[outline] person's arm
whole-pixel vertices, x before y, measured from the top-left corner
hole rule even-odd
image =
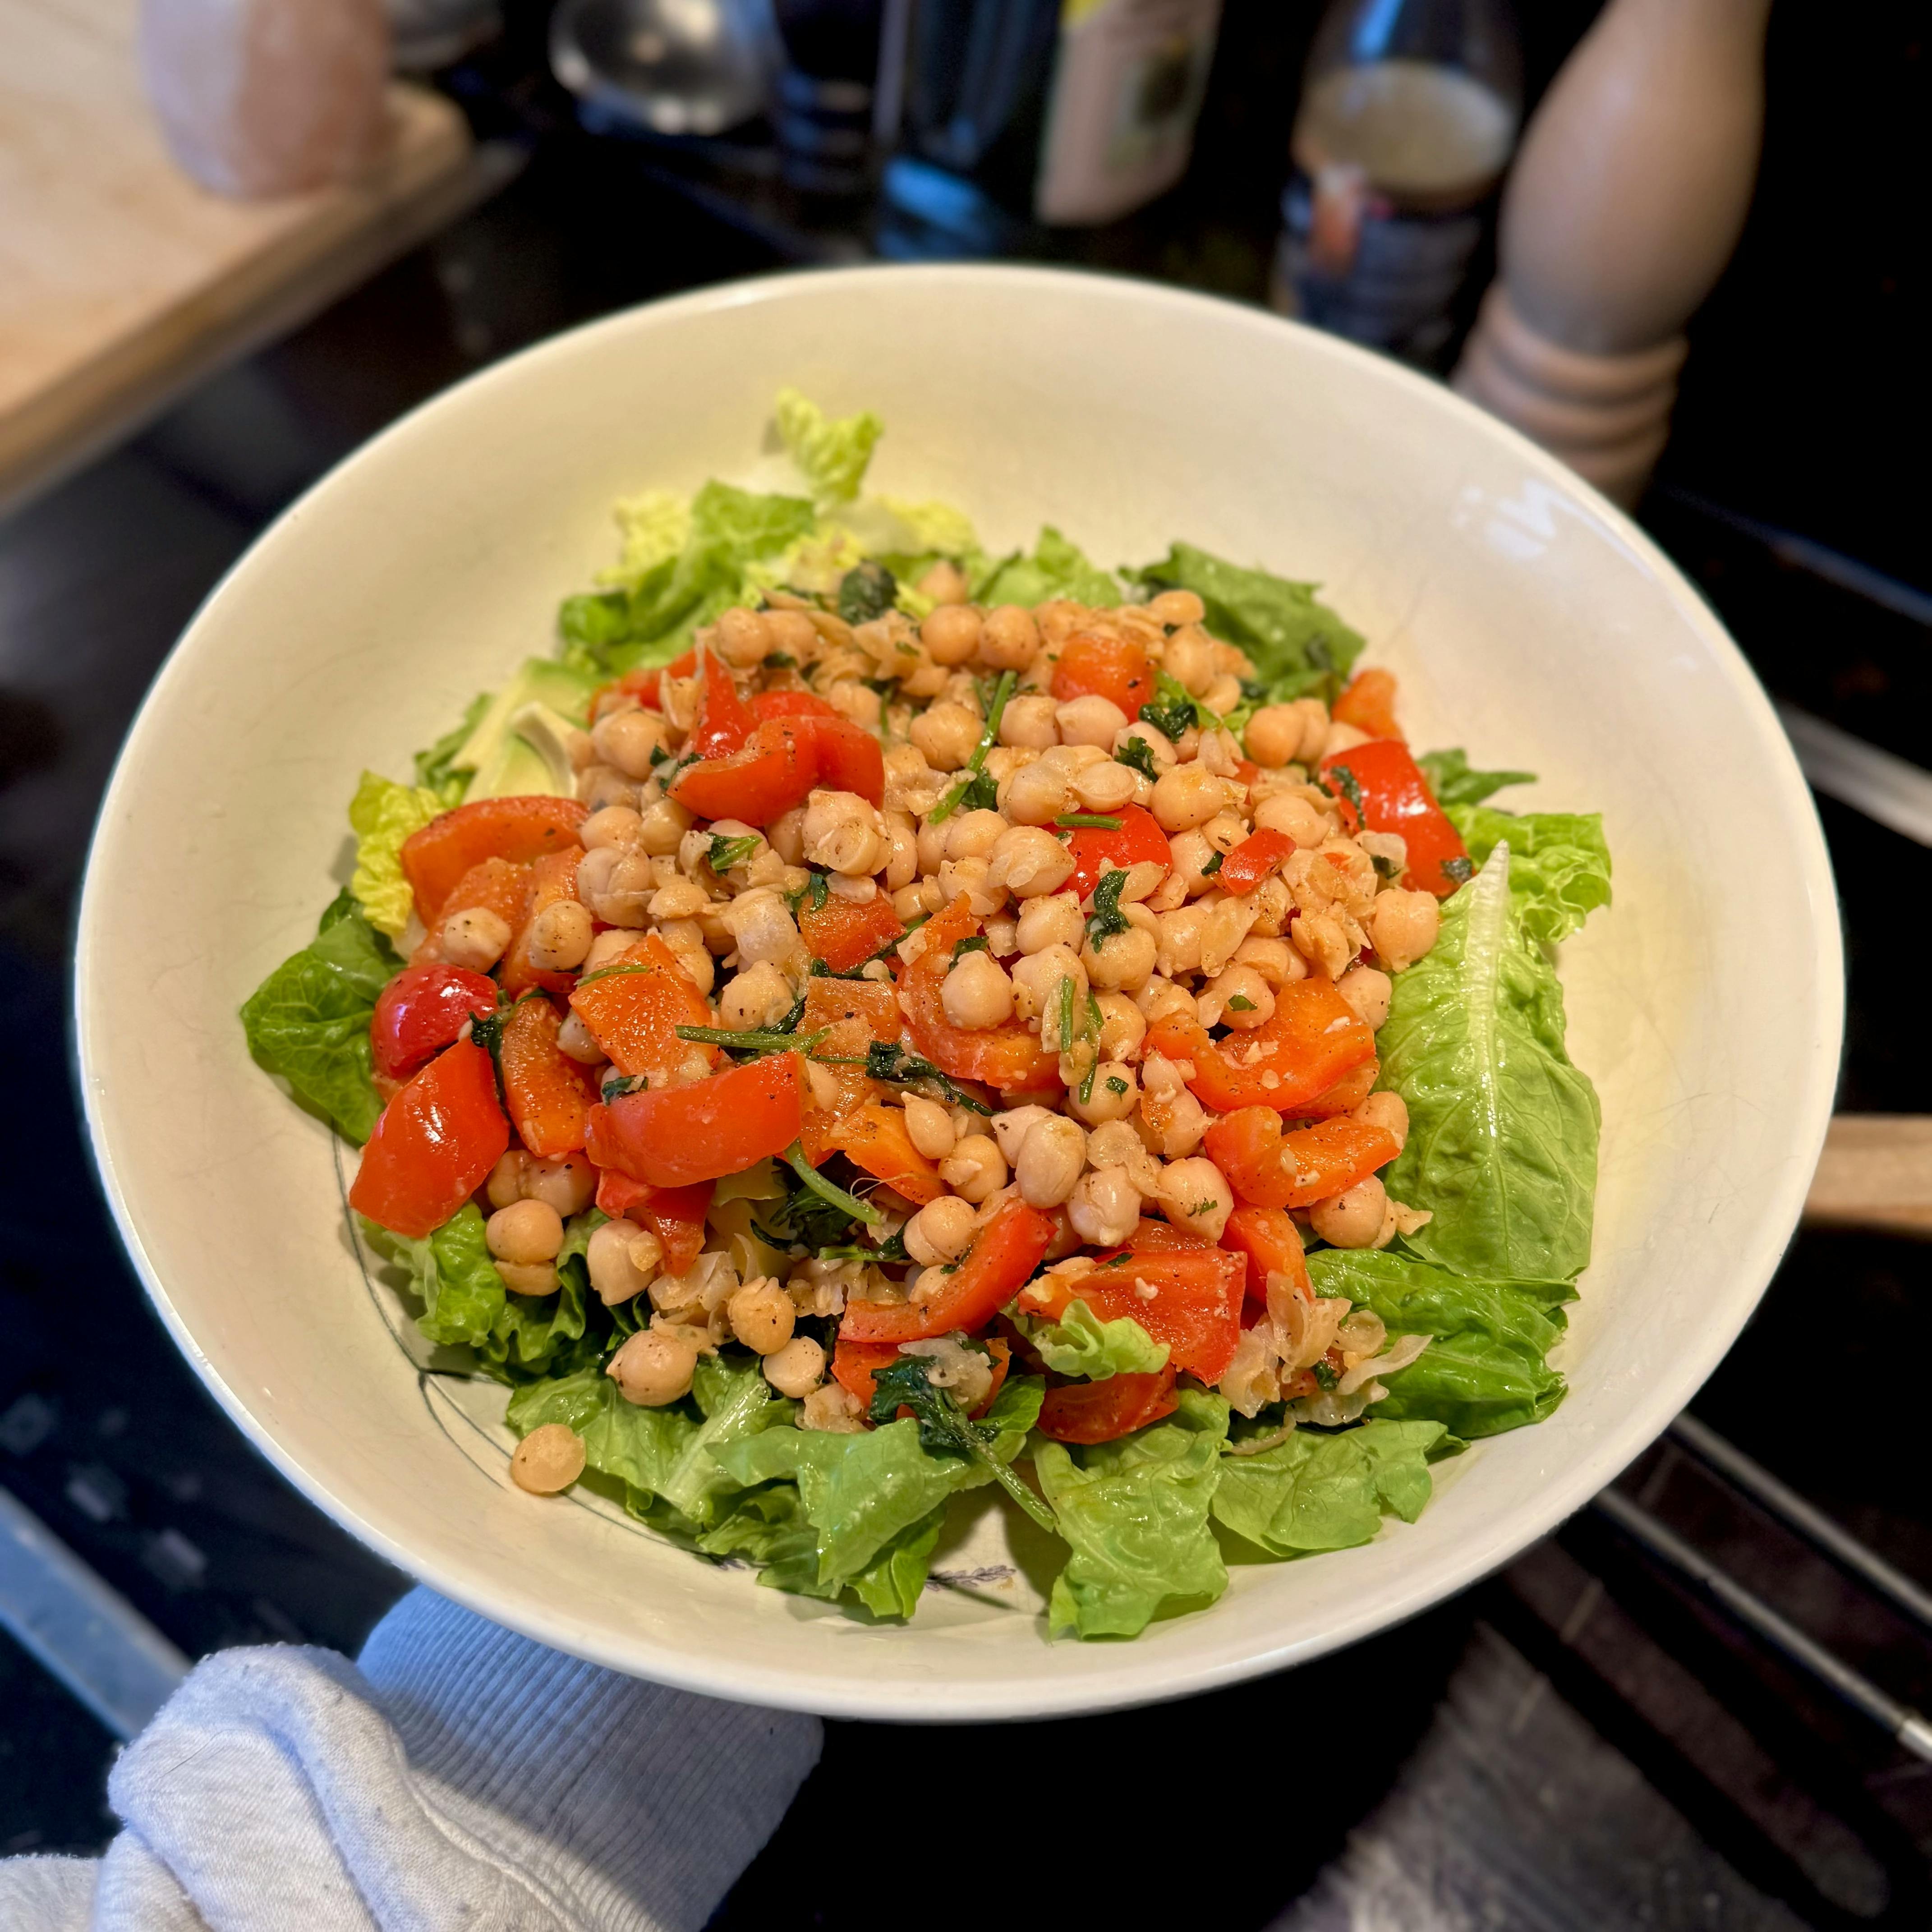
[[[820,1753],[816,1718],[702,1699],[578,1663],[418,1590],[377,1626],[356,1666],[326,1650],[280,1647],[230,1652],[205,1660],[114,1767],[110,1798],[125,1827],[98,1869],[63,1860],[0,1864],[0,1922],[53,1932],[91,1922],[96,1932],[193,1932],[200,1927],[302,1923],[318,1932],[376,1927],[469,1932],[495,1926],[697,1932],[776,1826]]]

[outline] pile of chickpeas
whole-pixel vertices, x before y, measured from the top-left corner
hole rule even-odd
[[[1269,1022],[1280,988],[1311,974],[1328,979],[1372,1028],[1388,1018],[1393,974],[1427,952],[1438,936],[1437,900],[1399,885],[1406,856],[1400,836],[1346,831],[1335,799],[1314,781],[1317,760],[1364,737],[1312,698],[1257,711],[1242,734],[1190,728],[1174,739],[1096,694],[1058,700],[1050,687],[1060,649],[1078,636],[1130,640],[1215,713],[1234,710],[1249,661],[1204,628],[1202,601],[1184,590],[1109,610],[1060,602],[980,610],[951,566],[938,566],[917,586],[934,606],[921,623],[897,611],[854,626],[805,598],[774,593],[770,609],[728,610],[698,641],[730,667],[743,692],[808,689],[884,742],[884,807],[844,791],[821,790],[770,825],[695,822],[657,776],[694,722],[700,680],[665,678],[657,709],[614,691],[573,746],[579,796],[590,808],[575,898],[550,904],[536,922],[532,963],[546,969],[595,970],[654,930],[731,1030],[777,1024],[806,986],[811,963],[788,901],[819,871],[834,898],[862,904],[883,894],[908,925],[966,898],[989,944],[958,956],[941,988],[946,1020],[967,1031],[1022,1023],[1060,1060],[1061,1098],[984,1116],[931,1094],[882,1088],[949,1191],[924,1208],[878,1192],[916,1265],[909,1278],[861,1263],[802,1263],[740,1279],[749,1250],[720,1233],[694,1270],[668,1278],[657,1236],[628,1220],[599,1227],[586,1256],[592,1286],[609,1303],[648,1294],[653,1322],[618,1350],[609,1370],[629,1400],[658,1405],[683,1395],[700,1353],[734,1340],[760,1354],[772,1388],[802,1401],[802,1426],[851,1430],[863,1426],[799,1318],[837,1314],[850,1298],[922,1299],[1004,1200],[1064,1212],[1067,1248],[1118,1244],[1150,1213],[1218,1239],[1234,1202],[1227,1180],[1199,1150],[1210,1118],[1185,1084],[1192,1067],[1144,1049],[1150,1024],[1175,1012],[1230,1030],[1226,1050]],[[546,1162],[513,1150],[490,1179],[488,1241],[508,1284],[528,1292],[554,1285],[564,1217],[587,1204],[595,1178],[580,1155]],[[1130,867],[1118,895],[1126,928],[1097,940],[1068,884],[1075,862],[1054,821],[1067,814],[1111,814],[1143,806],[1168,838],[1168,862]],[[1331,1244],[1372,1248],[1418,1222],[1374,1178],[1297,1216]],[[1217,861],[1262,826],[1286,834],[1296,848],[1279,872],[1244,898],[1217,888]],[[1003,671],[1017,678],[982,768],[997,788],[997,808],[940,812],[985,734],[986,693]],[[500,919],[459,913],[438,935],[446,956],[486,970],[510,941]],[[1376,1094],[1358,1112],[1403,1140],[1408,1119],[1400,1096]],[[595,1040],[572,1016],[559,1043],[586,1066],[602,1060]],[[1060,1038],[1063,984],[1072,981],[1076,1036]],[[716,835],[741,842],[722,875],[710,863]],[[703,1078],[707,1060],[696,1049],[669,1078]],[[836,1093],[826,1069],[807,1066],[826,1104]],[[1118,756],[1137,740],[1154,777]],[[924,943],[916,927],[898,950],[910,962]],[[1244,755],[1262,770],[1251,785],[1238,776]]]

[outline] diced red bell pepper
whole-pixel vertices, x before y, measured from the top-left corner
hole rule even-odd
[[[1385,669],[1372,668],[1360,672],[1338,697],[1330,714],[1335,722],[1348,724],[1377,739],[1401,740],[1403,735],[1396,723],[1394,709],[1397,687],[1396,678]]]
[[[839,980],[818,975],[808,982],[799,1030],[803,1035],[824,1033],[812,1056],[819,1070],[807,1085],[801,1146],[806,1158],[816,1168],[835,1150],[840,1124],[867,1102],[880,1097],[885,1090],[866,1075],[862,1065],[831,1064],[833,1060],[862,1061],[874,1042],[896,1043],[904,1028],[896,990],[891,982]],[[819,1093],[828,1078],[835,1090],[823,1101]]]
[[[562,1018],[548,998],[536,994],[520,1001],[506,1017],[498,1056],[503,1089],[510,1115],[523,1144],[532,1154],[546,1157],[572,1153],[584,1146],[589,1111],[598,1097],[590,1069],[562,1052],[556,1044]]]
[[[854,793],[876,807],[883,805],[884,788],[883,749],[879,740],[868,730],[842,716],[823,716],[814,715],[796,721],[806,730],[819,788]]]
[[[654,1186],[674,1188],[742,1172],[761,1159],[783,1152],[799,1137],[802,1123],[802,1056],[790,1052],[768,1056],[683,1085],[639,1090],[592,1108],[587,1126],[586,1148],[595,1165],[615,1167]]]
[[[1204,1138],[1205,1151],[1227,1178],[1240,1202],[1278,1209],[1309,1207],[1359,1184],[1396,1158],[1400,1149],[1394,1136],[1385,1130],[1343,1116],[1283,1133],[1280,1116],[1258,1106],[1231,1113],[1209,1127]]]
[[[558,995],[567,995],[578,977],[575,971],[538,968],[532,960],[533,927],[537,914],[560,900],[575,898],[578,868],[585,854],[575,843],[538,860],[531,868],[532,890],[526,916],[503,956],[496,974],[503,992],[514,996],[536,987]]]
[[[980,1081],[1005,1093],[1058,1084],[1058,1057],[1044,1052],[1036,1036],[1017,1022],[976,1030],[957,1028],[945,1017],[942,986],[957,942],[979,932],[981,926],[964,895],[926,924],[927,946],[919,958],[902,970],[898,986],[906,1030],[923,1057],[953,1078]]]
[[[707,652],[704,656],[698,706],[686,748],[705,759],[723,758],[742,750],[750,736],[756,720],[751,708],[738,692],[729,668],[715,652]]]
[[[1090,1445],[1114,1440],[1172,1414],[1178,1406],[1175,1369],[1171,1363],[1160,1371],[1148,1374],[1122,1373],[1100,1382],[1074,1382],[1048,1389],[1043,1400],[1037,1424],[1042,1433],[1064,1443]]]
[[[757,693],[750,701],[754,717],[760,722],[780,717],[836,717],[840,714],[826,700],[808,692],[788,690]]]
[[[1103,1322],[1132,1316],[1154,1340],[1168,1345],[1170,1367],[1192,1372],[1211,1385],[1225,1372],[1238,1343],[1245,1264],[1240,1257],[1213,1246],[1162,1240],[1157,1245],[1129,1247],[1103,1257],[1094,1270],[1077,1276],[1051,1273],[1029,1284],[1018,1297],[1018,1311],[1057,1320],[1072,1300],[1080,1299]]]
[[[400,864],[411,885],[418,914],[426,928],[434,928],[451,895],[472,868],[491,858],[526,864],[576,843],[578,830],[588,814],[586,806],[578,800],[547,796],[508,796],[464,804],[439,816],[406,838],[400,848]]]
[[[922,1304],[849,1301],[839,1330],[840,1336],[859,1342],[906,1342],[962,1331],[970,1334],[985,1326],[1016,1294],[1038,1266],[1056,1230],[1050,1217],[1016,1199],[1006,1202],[981,1231],[936,1294]]]
[[[1244,897],[1252,892],[1296,850],[1293,840],[1280,831],[1268,827],[1257,830],[1228,854],[1215,878],[1215,884],[1232,896]]]
[[[904,937],[905,929],[888,897],[880,893],[860,904],[829,896],[823,907],[801,906],[799,928],[808,952],[836,972],[850,971]]]
[[[1379,1060],[1372,1058],[1337,1081],[1333,1086],[1301,1105],[1296,1118],[1309,1120],[1325,1119],[1353,1113],[1372,1094],[1380,1072]]]
[[[1144,649],[1126,640],[1078,633],[1066,641],[1054,666],[1052,682],[1052,695],[1064,702],[1089,694],[1102,696],[1114,704],[1130,723],[1138,717],[1141,706],[1156,696],[1156,681],[1150,662]]]
[[[509,1126],[498,1100],[494,1072],[488,1052],[471,1042],[458,1041],[428,1064],[391,1099],[369,1139],[348,1198],[356,1210],[393,1232],[411,1238],[424,1238],[454,1214],[485,1178],[508,1146]]]
[[[727,756],[707,758],[684,767],[671,782],[670,795],[702,820],[731,818],[755,826],[768,826],[795,806],[803,804],[816,782],[818,767],[814,748],[802,728],[808,721],[778,718],[758,723],[742,749]]]
[[[532,866],[493,857],[469,868],[438,910],[438,924],[429,929],[410,963],[422,965],[440,962],[440,925],[463,910],[484,910],[501,919],[513,934],[520,930],[526,920],[534,887],[534,874]]]
[[[1294,1116],[1348,1074],[1375,1058],[1375,1034],[1329,981],[1310,976],[1291,982],[1277,992],[1276,1008],[1264,1027],[1216,1043],[1192,1016],[1166,1016],[1156,1021],[1146,1036],[1147,1048],[1194,1066],[1186,1084],[1204,1106],[1222,1113],[1259,1106]]]
[[[935,1164],[913,1146],[902,1108],[870,1101],[841,1117],[820,1138],[826,1152],[842,1151],[856,1166],[884,1182],[909,1201],[922,1206],[947,1192]]]
[[[656,1188],[636,1180],[614,1168],[600,1171],[596,1198],[596,1207],[611,1219],[627,1219],[656,1233],[664,1249],[663,1273],[676,1276],[688,1271],[703,1249],[707,1217],[715,1193],[716,1183],[711,1180],[676,1189]]]
[[[1300,1229],[1286,1210],[1247,1204],[1238,1206],[1230,1216],[1222,1236],[1223,1246],[1246,1257],[1246,1296],[1251,1302],[1265,1303],[1268,1274],[1286,1274],[1305,1298],[1312,1294]]]
[[[469,1020],[491,1016],[496,1009],[496,987],[486,976],[442,962],[406,968],[389,980],[378,998],[370,1024],[372,1052],[376,1070],[392,1080],[405,1080],[457,1038]]]
[[[1369,830],[1400,834],[1406,843],[1408,886],[1444,898],[1455,892],[1469,875],[1467,850],[1460,835],[1436,800],[1424,776],[1404,744],[1394,739],[1378,739],[1324,758],[1320,769],[1330,790],[1346,804],[1349,792],[1338,774],[1348,772],[1361,801],[1360,823]]]
[[[608,694],[618,691],[637,698],[640,704],[652,709],[662,709],[662,685],[664,678],[682,679],[692,676],[696,669],[696,652],[694,646],[666,664],[632,670],[598,688],[592,694],[589,715],[595,719],[598,706]]]
[[[715,1062],[717,1050],[681,1041],[675,1031],[679,1026],[707,1028],[712,1022],[710,1005],[676,956],[657,933],[646,934],[622,958],[577,981],[570,996],[571,1006],[618,1072],[629,1076],[645,1076],[662,1084],[682,1069],[694,1052]]]
[[[1126,869],[1146,861],[1171,869],[1172,853],[1168,838],[1150,812],[1140,806],[1130,804],[1112,815],[1122,820],[1118,830],[1084,827],[1073,831],[1067,848],[1075,862],[1075,872],[1062,890],[1073,892],[1083,902],[1092,892],[1103,872],[1113,868]]]

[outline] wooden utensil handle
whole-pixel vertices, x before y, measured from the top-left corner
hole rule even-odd
[[[1841,1114],[1834,1117],[1806,1203],[1804,1220],[1811,1225],[1863,1228],[1932,1238],[1932,1116]]]

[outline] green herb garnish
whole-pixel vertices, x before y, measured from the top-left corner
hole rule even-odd
[[[1151,781],[1156,782],[1160,775],[1155,763],[1152,747],[1144,737],[1132,737],[1114,753],[1114,760],[1133,770]]]
[[[1211,877],[1220,872],[1224,861],[1224,855],[1216,850],[1199,869],[1202,877]]]
[[[917,1422],[920,1442],[929,1453],[979,1460],[1018,1504],[1042,1528],[1058,1534],[1058,1522],[1054,1511],[1006,1466],[991,1454],[988,1445],[1000,1433],[997,1429],[972,1423],[952,1394],[932,1384],[928,1358],[904,1354],[877,1372],[868,1416],[875,1424],[891,1424],[902,1406],[910,1408]]]
[[[939,1086],[950,1101],[983,1115],[991,1116],[992,1108],[962,1090],[931,1063],[909,1053],[896,1042],[874,1041],[870,1043],[866,1057],[819,1056],[819,1064],[863,1066],[868,1077],[892,1084],[910,1085],[930,1082]]]
[[[1111,831],[1120,830],[1124,821],[1118,817],[1105,814],[1083,813],[1069,813],[1058,815],[1054,821],[1056,826],[1069,829],[1096,829]]]
[[[1087,930],[1092,944],[1097,951],[1108,938],[1127,930],[1130,922],[1119,905],[1120,895],[1130,875],[1124,868],[1113,868],[1103,873],[1094,888],[1093,896],[1094,910],[1087,922]]]
[[[984,935],[969,935],[956,942],[952,951],[949,970],[957,965],[963,957],[974,952],[990,952],[989,941]]]
[[[1340,1374],[1324,1360],[1318,1360],[1312,1365],[1312,1372],[1318,1385],[1325,1391],[1332,1391],[1337,1385],[1340,1378]]]
[[[885,1216],[880,1210],[835,1186],[814,1169],[803,1155],[800,1144],[795,1141],[782,1156],[808,1191],[828,1206],[854,1220],[875,1227],[884,1225]]]
[[[732,868],[753,856],[761,842],[760,836],[754,833],[736,837],[715,833],[710,840],[706,860],[712,872],[721,878]]]
[[[683,1025],[675,1029],[678,1037],[688,1042],[710,1045],[755,1055],[793,1051],[808,1052],[831,1030],[826,1027],[804,1036],[780,1029],[739,1030]]]
[[[1345,798],[1355,812],[1358,822],[1366,823],[1363,793],[1360,782],[1351,768],[1345,765],[1336,765],[1326,769],[1324,775],[1330,789]]]
[[[1241,1012],[1250,1012],[1256,1010],[1255,1003],[1242,994],[1237,994],[1230,997],[1226,1003],[1230,1010]]]
[[[848,623],[856,625],[877,620],[892,608],[898,588],[893,574],[874,560],[867,559],[844,573],[839,582],[836,606],[838,616]]]
[[[954,784],[928,818],[927,824],[942,823],[963,804],[969,809],[993,809],[997,808],[997,784],[983,772],[986,759],[998,743],[998,735],[1004,710],[1017,684],[1015,672],[1003,671],[995,686],[982,738],[968,764],[973,776]]]
[[[1118,1076],[1109,1076],[1106,1084],[1108,1091],[1117,1096],[1124,1095],[1128,1090],[1128,1082]]]

